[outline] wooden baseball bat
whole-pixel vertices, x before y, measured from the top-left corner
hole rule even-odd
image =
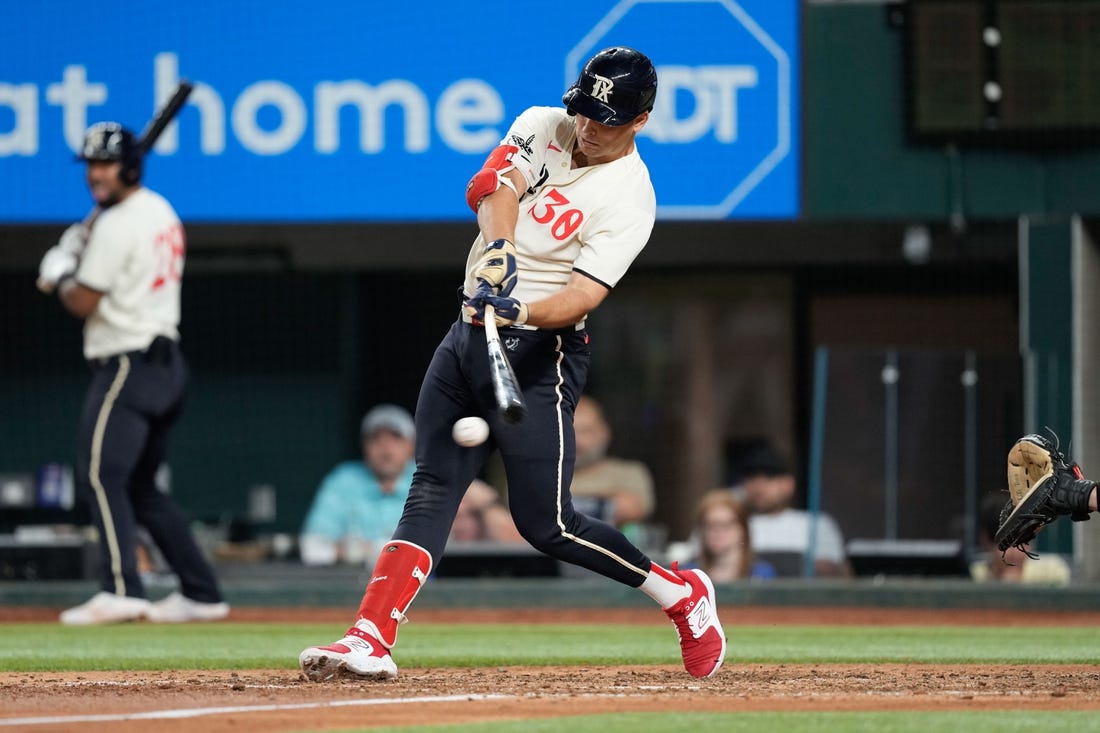
[[[146,126],[138,139],[138,144],[143,155],[148,153],[152,148],[163,131],[179,112],[193,89],[193,85],[188,80],[181,80],[172,96],[156,113]]]
[[[501,345],[495,319],[495,312],[492,306],[485,305],[484,323],[489,361],[490,374],[493,385],[497,411],[503,420],[510,424],[517,424],[526,418],[527,408],[515,374]]]

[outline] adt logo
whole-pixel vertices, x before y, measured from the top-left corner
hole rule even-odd
[[[654,180],[658,201],[658,216],[665,219],[784,218],[798,216],[797,84],[798,0],[622,0],[571,50],[566,60],[566,84],[574,82],[584,61],[600,49],[619,44],[636,48],[653,59],[658,75],[658,95],[640,145],[645,160],[663,176]]]

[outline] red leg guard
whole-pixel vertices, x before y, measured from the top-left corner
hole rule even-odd
[[[430,573],[432,564],[431,556],[426,550],[410,542],[395,540],[386,544],[382,549],[358,611],[358,618],[369,622],[377,632],[378,639],[389,649],[395,644],[399,624],[406,622],[405,612],[412,602]]]

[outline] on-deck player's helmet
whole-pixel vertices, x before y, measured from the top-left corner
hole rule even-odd
[[[117,122],[99,122],[87,129],[78,159],[88,161],[120,161],[122,165],[120,173],[123,182],[133,185],[140,181],[142,173],[142,155],[134,134]]]
[[[653,109],[657,88],[657,74],[649,58],[637,50],[626,47],[612,47],[598,52],[585,64],[577,80],[564,94],[563,101],[570,115],[578,114],[605,125],[620,126],[630,123],[640,114]]]

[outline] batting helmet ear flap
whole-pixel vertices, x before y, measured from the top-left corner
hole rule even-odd
[[[139,183],[142,177],[142,160],[140,156],[136,156],[136,160],[128,162],[124,161],[120,169],[119,173],[121,180],[129,185],[135,185]]]

